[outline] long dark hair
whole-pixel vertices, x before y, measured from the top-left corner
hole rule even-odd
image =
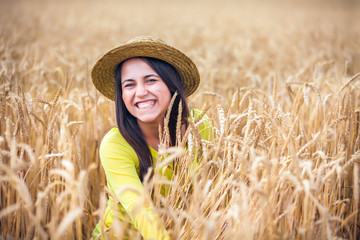
[[[122,99],[121,76],[121,70],[123,62],[118,65],[116,72],[115,93],[116,115],[117,125],[120,132],[124,138],[134,149],[139,159],[140,173],[140,179],[143,180],[149,168],[153,166],[153,159],[149,147],[144,138],[143,134],[138,125],[137,120],[127,109]],[[180,75],[173,66],[159,59],[147,57],[136,57],[144,61],[157,73],[167,86],[169,88],[172,98],[176,91],[177,95],[171,110],[170,117],[168,126],[170,135],[170,145],[175,145],[176,141],[176,126],[180,100],[182,106],[181,121],[187,128],[189,111],[186,101],[186,95],[182,85]]]

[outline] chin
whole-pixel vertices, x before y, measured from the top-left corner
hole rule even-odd
[[[158,122],[156,118],[138,118],[137,117],[138,121],[145,123],[154,123]]]

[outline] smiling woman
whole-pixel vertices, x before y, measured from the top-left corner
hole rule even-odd
[[[104,233],[111,228],[116,217],[123,222],[130,218],[129,223],[137,229],[145,239],[169,239],[169,235],[158,216],[153,210],[151,202],[141,206],[140,199],[144,192],[142,184],[145,176],[150,168],[156,165],[158,147],[160,143],[159,126],[169,129],[169,146],[175,146],[177,142],[177,126],[180,126],[180,140],[188,127],[189,109],[186,102],[186,97],[194,92],[199,84],[199,76],[196,66],[191,60],[178,50],[169,46],[159,39],[151,37],[137,37],[126,44],[112,50],[103,56],[95,65],[92,71],[93,82],[97,89],[107,97],[115,101],[117,126],[109,131],[103,139],[100,148],[100,159],[105,172],[108,186],[113,192],[116,199],[109,197],[105,215],[102,220],[104,224],[98,224],[95,228],[92,235],[94,239],[103,237],[110,238],[120,237]],[[202,138],[208,140],[212,138],[210,121],[206,121],[198,127]],[[170,110],[168,125],[164,126],[164,118]],[[199,111],[195,110],[195,117],[200,115]],[[166,172],[167,177],[171,177],[172,172]],[[169,111],[169,107],[172,99],[174,103]],[[136,211],[136,206],[140,205],[140,210]]]

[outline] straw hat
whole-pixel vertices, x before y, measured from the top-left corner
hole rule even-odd
[[[132,39],[125,44],[111,50],[98,60],[91,71],[92,80],[96,88],[105,96],[114,101],[115,91],[115,72],[118,65],[124,60],[135,57],[150,57],[162,60],[170,64],[179,72],[185,92],[189,97],[197,88],[200,81],[200,77],[196,66],[191,59],[178,50],[166,44],[165,42],[158,38],[152,37],[141,36]]]

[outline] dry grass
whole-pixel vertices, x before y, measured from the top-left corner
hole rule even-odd
[[[207,112],[215,127],[215,142],[201,141],[195,123],[190,125],[187,143],[189,149],[196,148],[200,158],[200,168],[192,169],[193,151],[185,152],[180,148],[160,150],[164,160],[157,168],[164,167],[171,157],[177,160],[177,173],[170,182],[157,173],[145,188],[154,192],[153,202],[174,239],[358,239],[360,235],[359,191],[360,183],[360,106],[360,53],[359,6],[349,0],[345,6],[335,1],[310,5],[304,3],[293,6],[280,1],[270,4],[263,1],[250,2],[214,1],[182,1],[177,2],[149,1],[141,5],[137,2],[128,3],[108,0],[100,4],[92,1],[67,2],[43,1],[2,1],[0,11],[0,175],[0,220],[1,238],[50,239],[87,239],[103,212],[106,199],[105,175],[99,165],[98,148],[103,134],[115,124],[113,103],[98,94],[90,82],[89,70],[101,54],[136,35],[156,35],[186,52],[198,64],[202,80],[200,88],[191,99],[190,106],[202,109],[209,105]],[[158,195],[161,185],[167,185],[170,192],[165,198]],[[121,235],[125,228],[118,221],[112,230]]]

